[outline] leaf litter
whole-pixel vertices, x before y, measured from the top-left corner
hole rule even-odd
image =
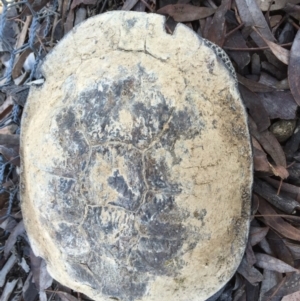
[[[122,9],[162,14],[166,16],[166,31],[171,35],[179,21],[185,24],[196,33],[222,47],[230,57],[236,70],[240,89],[248,113],[253,149],[254,173],[255,178],[250,232],[245,255],[236,273],[228,284],[212,297],[208,301],[289,301],[300,300],[300,216],[299,212],[300,192],[300,125],[299,121],[300,87],[300,0],[275,0],[271,2],[260,0],[208,0],[204,1],[190,0],[66,0],[14,0],[10,6],[6,0],[0,4],[0,56],[1,60],[0,77],[0,236],[0,288],[1,300],[61,300],[65,301],[88,300],[88,298],[63,286],[51,278],[47,271],[45,261],[34,255],[25,232],[19,202],[19,139],[22,111],[27,99],[29,86],[44,82],[40,69],[42,60],[60,40],[76,25],[88,18],[107,11]]]

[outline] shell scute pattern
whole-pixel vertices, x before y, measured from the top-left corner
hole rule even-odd
[[[182,248],[187,236],[194,242],[190,244],[193,249],[197,244],[197,236],[194,230],[183,224],[187,217],[176,204],[176,195],[180,195],[182,190],[180,181],[172,179],[172,165],[179,163],[174,153],[174,145],[178,139],[192,139],[200,133],[204,125],[190,107],[174,111],[160,92],[154,93],[155,103],[147,106],[135,98],[135,91],[139,90],[140,81],[133,81],[131,77],[126,77],[115,85],[103,84],[100,90],[95,88],[82,92],[74,103],[57,114],[55,128],[61,128],[61,132],[55,131],[59,145],[68,156],[69,164],[77,171],[73,173],[74,179],[58,178],[57,183],[50,182],[49,187],[54,184],[57,191],[55,195],[56,201],[61,203],[52,209],[69,223],[78,220],[78,233],[84,231],[87,243],[92,252],[97,254],[97,266],[93,265],[94,257],[82,261],[74,277],[85,277],[87,283],[93,274],[94,279],[91,284],[99,290],[115,297],[130,301],[140,296],[144,291],[148,277],[162,275],[177,276],[179,266],[173,263],[185,252]],[[66,224],[60,224],[56,238],[65,249],[64,240],[68,241],[74,250],[80,245],[79,237],[75,234],[68,234],[70,227]],[[125,109],[132,121],[130,133],[120,120]],[[114,281],[120,281],[120,272],[122,276],[122,289],[116,289]],[[167,161],[163,154],[170,154],[171,161]],[[86,204],[79,200],[78,193],[85,200]],[[79,191],[77,183],[85,187]],[[124,94],[130,101],[123,100]],[[106,278],[105,269],[110,271]],[[78,159],[84,157],[84,164]],[[77,193],[72,192],[76,187]],[[81,214],[86,211],[84,218]],[[133,276],[136,280],[132,281]]]

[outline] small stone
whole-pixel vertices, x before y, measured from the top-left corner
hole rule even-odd
[[[284,142],[290,137],[291,137],[295,129],[296,125],[296,120],[280,120],[275,122],[270,126],[270,130],[275,136],[279,142]]]

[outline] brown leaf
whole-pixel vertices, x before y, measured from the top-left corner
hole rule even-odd
[[[264,151],[257,140],[253,137],[251,137],[252,141],[253,151],[253,155],[254,169],[257,171],[265,172],[267,173],[271,173],[270,165],[268,161],[266,153]]]
[[[12,232],[17,225],[18,224],[14,218],[10,217],[9,217],[1,223],[0,226],[2,229],[10,233]]]
[[[16,129],[17,131],[18,126],[15,124],[11,124],[9,125],[4,127],[0,129],[0,134],[11,134],[15,133]]]
[[[254,167],[255,171],[265,172],[267,173],[271,173],[271,171],[269,163],[267,159],[266,153],[254,147],[253,150],[253,157]]]
[[[276,164],[278,166],[282,166],[286,168],[286,158],[283,150],[281,146],[275,136],[271,132],[267,130],[262,132],[258,132],[257,127],[253,120],[249,117],[249,125],[251,134],[255,137],[263,148],[272,158]]]
[[[224,47],[233,48],[241,48],[245,49],[248,47],[246,42],[241,32],[240,31],[236,31],[233,33],[225,40]],[[227,53],[239,67],[241,69],[242,69],[249,64],[250,60],[250,56],[249,52],[245,51],[240,51],[226,50]]]
[[[295,265],[293,257],[291,252],[285,244],[283,238],[278,235],[277,233],[272,230],[270,230],[267,236],[267,239],[272,250],[275,255],[274,257],[275,257],[281,260],[287,264],[293,267],[295,267]]]
[[[285,7],[282,9],[286,12],[291,16],[298,20],[300,20],[300,5],[293,5],[300,2],[298,1],[300,0],[289,0]]]
[[[269,227],[251,227],[250,230],[250,234],[249,238],[251,246],[253,246],[260,242],[267,234],[269,230]]]
[[[263,274],[263,280],[261,284],[260,296],[259,300],[264,300],[263,296],[264,296],[266,292],[282,281],[282,273],[279,273],[275,271],[272,271],[264,269]]]
[[[226,27],[225,16],[226,12],[230,9],[231,1],[232,0],[223,0],[220,5],[215,12],[214,17],[213,15],[212,21],[209,28],[207,38],[210,41],[214,43],[220,47],[224,47],[223,46],[225,39]]]
[[[237,74],[238,82],[240,83],[249,89],[250,91],[255,92],[271,92],[275,90],[274,88],[266,86],[266,85],[259,83],[253,80],[248,79],[244,77],[239,74]]]
[[[239,274],[240,274],[246,278],[250,283],[254,284],[263,280],[263,275],[254,267],[249,264],[248,263],[246,257],[244,256],[240,265],[237,270]]]
[[[277,213],[266,201],[261,198],[259,198],[259,208],[258,210],[263,217],[263,219],[264,223],[279,233],[283,236],[290,239],[300,241],[300,230],[294,227],[280,217],[279,217]]]
[[[13,135],[7,134],[8,135],[2,134],[0,134],[0,145],[19,145],[20,141],[20,136],[16,134],[11,134]]]
[[[297,292],[284,296],[281,301],[299,301],[300,299],[300,291],[297,291]]]
[[[295,119],[297,116],[297,111],[298,107],[290,91],[273,91],[275,92],[263,93],[258,93],[264,107],[268,114],[270,119],[274,119],[277,118],[289,120],[291,119]]]
[[[250,0],[246,1],[242,0],[236,0],[236,4],[240,15],[241,20],[242,20],[246,27],[253,27],[253,26],[259,29],[259,31],[264,38],[269,40],[270,41],[275,41],[275,40],[269,28],[265,18],[258,6],[255,0]],[[262,38],[254,31],[250,34],[252,38],[258,46],[263,47],[261,46],[266,46],[266,44]]]
[[[299,52],[300,46],[300,30],[298,30],[293,43],[292,46],[290,53],[290,59],[288,67],[288,76],[290,88],[293,96],[297,104],[300,105],[300,76],[299,78],[300,70],[300,50]]]
[[[281,300],[282,297],[298,291],[300,291],[300,274],[296,273],[292,273],[283,278],[283,281],[269,291],[266,295],[268,298],[263,300],[265,301],[269,300],[270,301]],[[273,296],[272,298],[270,297]]]
[[[273,188],[270,184],[257,178],[256,177],[253,187],[254,192],[259,195],[270,203],[277,208],[284,212],[288,214],[291,214],[295,212],[295,210],[300,208],[300,204],[292,198],[287,195],[286,193],[282,192],[281,191],[279,195],[277,191],[277,190]]]
[[[284,242],[286,246],[290,251],[292,255],[294,260],[299,260],[300,258],[300,247],[299,243],[294,243],[286,239],[285,238]]]
[[[212,15],[215,11],[215,9],[211,8],[203,7],[199,7],[188,4],[175,4],[173,5],[168,5],[163,7],[157,11],[158,14],[169,15],[176,21],[179,22],[187,22],[197,20],[208,17],[208,16]]]
[[[256,258],[257,260],[255,264],[257,267],[265,269],[270,270],[276,271],[282,273],[295,272],[299,272],[299,270],[293,267],[278,259],[266,254],[260,253],[255,253]]]
[[[18,146],[8,147],[7,147],[0,145],[0,152],[8,162],[9,160],[13,165],[18,166],[20,166],[19,147]]]
[[[23,220],[21,220],[11,233],[6,241],[4,249],[4,255],[7,259],[7,257],[9,253],[13,247],[16,241],[18,236],[24,233],[25,231]]]
[[[262,36],[256,28],[255,30],[259,35],[265,42],[276,57],[282,62],[287,65],[289,64],[290,51],[278,45],[271,41],[270,41]]]
[[[300,187],[287,183],[279,183],[281,182],[271,178],[266,178],[266,181],[272,185],[275,189],[279,189],[277,188],[281,187],[281,191],[289,193],[292,197],[296,199],[297,197],[300,193]]]
[[[289,64],[290,55],[290,51],[270,41],[266,39],[265,40],[266,44],[267,43],[271,50],[278,59],[282,62],[287,65]]]
[[[273,166],[273,165],[269,163],[271,169],[274,175],[280,177],[282,179],[287,179],[289,175],[288,171],[287,170],[287,169],[282,166]]]
[[[250,90],[246,87],[242,85],[239,85],[239,89],[243,99],[243,101],[245,105],[249,110],[249,112],[251,116],[255,122],[257,126],[257,130],[260,132],[266,130],[271,124],[267,113],[263,105],[259,96]]]
[[[13,98],[10,96],[8,97],[7,97],[3,104],[0,107],[0,120],[2,119],[10,113],[12,108],[14,104]]]
[[[21,75],[24,64],[28,56],[32,53],[32,49],[31,48],[27,48],[27,49],[23,51],[23,52],[17,59],[15,63],[13,68],[12,75],[13,79],[15,79],[19,77]]]
[[[95,0],[73,0],[71,7],[71,8],[68,14],[67,19],[64,25],[64,32],[65,34],[69,32],[74,26],[75,13],[74,12],[75,8],[82,4],[87,5],[96,5],[97,1]]]
[[[270,2],[263,0],[257,0],[257,2],[261,10],[264,11],[270,10],[270,11],[282,9],[286,4],[289,1],[285,0],[274,0],[271,2]],[[294,1],[296,0],[291,0]],[[269,5],[272,4],[271,6]],[[289,2],[291,2],[290,0]]]
[[[140,0],[126,0],[126,1],[123,6],[122,9],[122,10],[126,11],[130,11],[138,2]]]
[[[36,12],[43,8],[50,0],[28,0],[28,3],[31,4],[31,8]],[[24,16],[31,15],[31,12],[28,6],[24,6],[24,9],[19,17],[20,18]]]

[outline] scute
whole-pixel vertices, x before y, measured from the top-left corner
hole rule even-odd
[[[179,25],[172,36],[163,31],[164,18],[158,15],[119,11],[103,14],[90,19],[74,29],[47,57],[43,65],[46,81],[40,89],[32,87],[22,120],[21,147],[22,170],[21,179],[24,220],[34,252],[45,259],[50,274],[63,284],[81,292],[98,301],[116,300],[125,301],[198,301],[205,300],[223,286],[237,269],[243,254],[248,231],[252,176],[251,148],[245,112],[232,71],[228,70],[211,47],[186,27]],[[49,101],[41,102],[47,95]],[[61,55],[64,63],[59,65]]]

